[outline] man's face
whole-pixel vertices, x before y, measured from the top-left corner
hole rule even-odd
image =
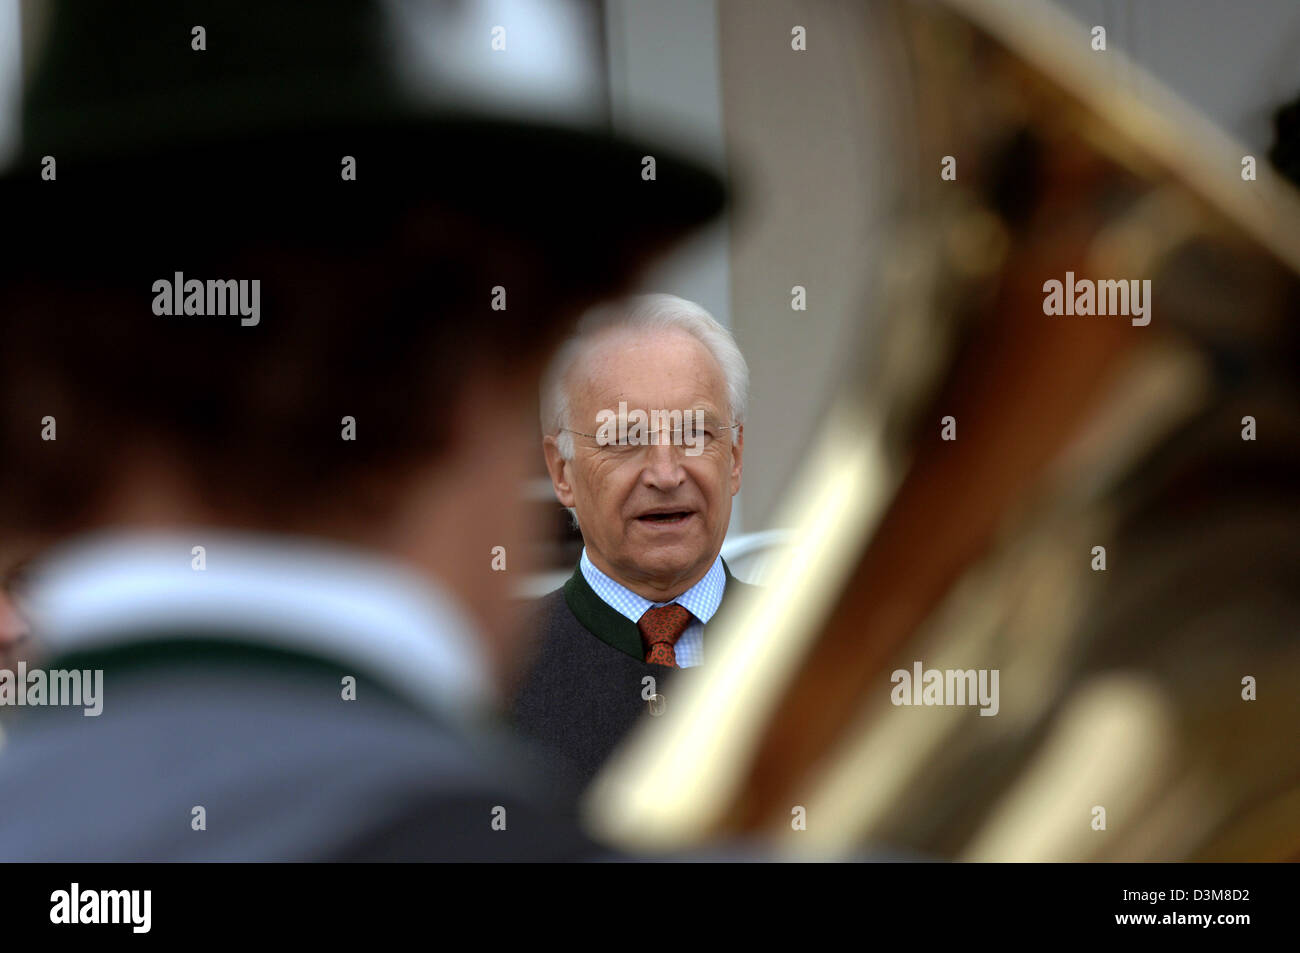
[[[617,413],[622,402],[628,411],[701,411],[714,438],[697,447],[699,454],[687,454],[692,448],[662,432],[635,446],[609,446],[589,437],[574,435],[575,455],[571,461],[562,461],[553,436],[544,441],[548,465],[560,503],[576,509],[589,558],[602,571],[644,597],[659,601],[675,597],[704,576],[718,555],[729,523],[732,499],[741,485],[743,431],[733,446],[729,400],[722,369],[703,344],[684,330],[648,332],[614,329],[597,336],[567,377],[570,411],[569,428],[587,434],[598,434],[600,411]]]

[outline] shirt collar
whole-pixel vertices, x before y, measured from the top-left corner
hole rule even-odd
[[[632,591],[605,574],[591,562],[584,547],[580,561],[581,572],[588,583],[600,598],[635,624],[648,609],[673,603],[680,604],[702,623],[707,624],[719,607],[725,590],[726,576],[721,557],[717,557],[707,573],[696,584],[676,598],[665,602],[653,602]]]
[[[479,715],[498,702],[471,622],[447,592],[404,568],[363,552],[321,540],[197,529],[183,533],[107,533],[84,537],[53,550],[32,567],[22,603],[35,636],[50,653],[104,648],[156,639],[214,634],[325,658],[365,671],[422,706],[456,718]],[[206,569],[193,569],[194,546],[203,546]]]

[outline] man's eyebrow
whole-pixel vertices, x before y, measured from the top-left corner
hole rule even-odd
[[[696,407],[690,409],[690,413],[702,413],[708,422],[724,422],[722,413],[712,408],[706,407]]]
[[[667,413],[677,412],[688,413],[702,412],[708,417],[722,419],[723,414],[711,405],[692,404],[685,406],[675,406],[649,405],[642,403],[636,403],[620,395],[606,402],[609,406],[600,408],[597,413],[607,410],[617,413],[617,409],[620,402],[626,403],[628,414],[638,409],[648,413],[654,412]]]

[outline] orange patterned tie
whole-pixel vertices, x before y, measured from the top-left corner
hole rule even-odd
[[[681,605],[676,603],[647,610],[637,623],[646,650],[645,661],[670,667],[677,667],[674,645],[693,619],[692,614]]]

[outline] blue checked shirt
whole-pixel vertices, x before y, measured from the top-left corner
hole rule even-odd
[[[716,612],[721,602],[725,588],[726,578],[720,555],[705,575],[687,591],[669,602],[654,603],[631,591],[602,572],[590,561],[584,548],[579,565],[586,581],[600,598],[623,616],[636,623],[648,609],[675,603],[680,604],[692,614],[693,619],[675,645],[675,655],[679,667],[685,668],[700,665],[703,659],[703,639],[704,627]]]

